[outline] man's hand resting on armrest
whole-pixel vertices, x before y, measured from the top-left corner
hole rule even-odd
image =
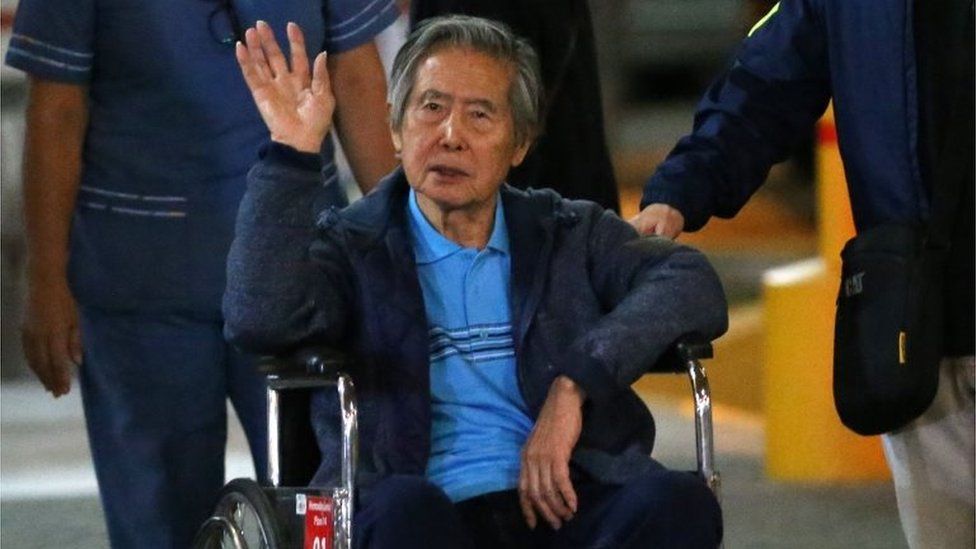
[[[522,452],[522,461],[519,485],[520,504],[529,527],[534,529],[537,523],[537,512],[555,529],[573,517],[577,510],[577,496],[570,479],[569,464],[571,454],[580,436],[582,425],[582,407],[585,397],[583,390],[567,377],[559,376],[553,382],[539,416]]]

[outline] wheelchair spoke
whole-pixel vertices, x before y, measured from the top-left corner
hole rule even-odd
[[[226,516],[214,516],[207,520],[198,533],[195,538],[193,544],[193,549],[247,549],[248,545],[246,541],[241,536],[236,525]]]
[[[246,540],[252,539],[247,534],[248,526],[250,522],[246,506],[243,502],[236,502],[234,505],[233,515],[235,524],[237,525],[239,531]]]
[[[283,547],[275,510],[262,491],[261,487],[251,479],[235,479],[224,488],[215,508],[214,514],[208,522],[212,528],[220,528],[210,535],[206,545],[195,544],[195,549],[209,549],[217,547],[229,549],[279,549]],[[206,534],[208,530],[202,529],[200,534]]]
[[[224,531],[220,543],[220,549],[237,549],[234,539],[230,532]]]

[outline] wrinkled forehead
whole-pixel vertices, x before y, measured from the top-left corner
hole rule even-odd
[[[500,108],[509,108],[509,93],[515,74],[515,66],[511,61],[494,56],[489,52],[482,51],[468,46],[447,44],[434,47],[420,62],[414,76],[410,101],[414,102],[433,93],[451,98],[470,100],[488,100]]]

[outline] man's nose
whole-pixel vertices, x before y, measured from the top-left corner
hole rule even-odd
[[[457,151],[464,149],[463,127],[463,123],[459,114],[453,112],[443,120],[441,127],[441,132],[440,145],[445,149]]]

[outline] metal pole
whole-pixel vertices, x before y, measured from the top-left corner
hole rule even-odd
[[[713,429],[711,400],[708,381],[703,367],[698,360],[688,360],[686,364],[694,396],[695,404],[696,450],[699,469],[706,483],[719,498],[720,478],[715,468]]]
[[[352,516],[354,511],[355,477],[358,455],[358,415],[356,403],[354,386],[350,377],[342,373],[338,377],[337,388],[340,402],[342,429],[342,467],[341,478],[345,499],[339,507],[340,514],[337,521],[341,523],[337,543],[339,547],[352,547]]]
[[[279,452],[280,444],[279,418],[280,414],[279,394],[278,390],[270,385],[267,390],[268,414],[268,472],[270,485],[276,488],[280,487],[281,479],[280,454]]]

